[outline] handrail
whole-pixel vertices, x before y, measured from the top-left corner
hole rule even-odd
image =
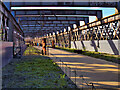
[[[5,3],[1,2],[2,7],[4,7],[5,11],[6,10],[8,14],[8,17],[9,15],[11,19],[10,20],[12,19],[14,21],[11,21],[15,23],[13,23],[23,34],[23,31],[20,26],[17,22],[13,16],[4,4]],[[0,12],[5,15],[4,12],[1,11],[2,9],[1,7],[1,9]]]
[[[108,16],[103,18],[99,20],[98,20],[88,23],[87,24],[91,24],[105,19],[115,16],[120,14],[120,11],[119,13]],[[84,25],[78,27],[81,27],[86,25],[86,24]]]
[[[78,26],[80,30],[87,29],[88,27],[92,27],[97,26],[102,24],[109,23],[116,20],[120,20],[120,13],[116,13],[118,14],[115,14],[105,17],[100,20],[97,20],[86,24],[82,26]],[[89,25],[96,24],[98,21],[99,24],[91,26]],[[107,20],[110,19],[112,17],[115,19],[111,20]],[[86,27],[86,28],[83,27],[87,26]],[[117,16],[118,16],[118,17],[117,18]],[[105,21],[106,20],[108,21]],[[81,28],[83,29],[80,29]]]
[[[88,29],[94,27],[99,26],[103,24],[109,23],[117,20],[120,20],[120,11],[119,13],[108,16],[103,18],[99,20],[94,21],[81,26],[78,26],[79,29],[78,30],[76,29],[78,28],[72,29],[73,32],[77,31],[76,30],[78,31],[79,30],[83,30]],[[66,32],[61,33],[63,32],[60,32],[59,35],[63,34],[64,33]],[[68,33],[70,32],[68,31],[67,31]],[[51,36],[53,36],[52,34]],[[114,20],[111,20],[112,19]]]

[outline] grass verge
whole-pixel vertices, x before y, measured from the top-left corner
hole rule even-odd
[[[15,59],[3,68],[2,79],[3,79],[2,86],[4,88],[74,88],[76,87],[72,81],[66,76],[65,75],[62,71],[57,65],[57,64],[52,61],[54,60],[48,59],[50,58],[44,56],[40,56],[39,53],[40,51],[33,47],[28,47],[24,53],[24,56],[20,59]]]

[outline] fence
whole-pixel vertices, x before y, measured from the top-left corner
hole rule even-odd
[[[61,32],[57,33],[59,34],[54,35],[52,34],[53,35],[49,34],[50,35],[46,36],[43,37],[47,39],[47,43],[49,43],[49,44],[54,40],[57,45],[60,45],[60,47],[70,47],[71,41],[84,41],[99,40],[119,40],[120,38],[120,13],[116,14],[115,14],[104,18],[98,21],[90,22],[92,23],[87,23],[87,24],[82,26],[78,26],[78,28],[71,29],[73,28],[70,29],[72,30],[68,30]]]

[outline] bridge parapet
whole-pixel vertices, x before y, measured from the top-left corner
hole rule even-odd
[[[108,23],[118,20],[120,20],[120,13],[118,13],[113,15],[100,19],[102,20],[97,21],[99,20],[89,23],[85,24],[87,25],[79,26],[80,31],[81,30],[89,28],[87,27],[92,27],[105,24]]]
[[[92,39],[97,40],[102,40],[107,39],[105,40],[112,39],[120,39],[120,34],[119,36],[120,30],[120,13],[116,14],[103,18],[99,21],[95,21],[90,23],[88,23],[85,25],[79,27],[79,30],[75,29],[73,29],[73,33],[78,32],[79,32],[79,35],[73,36],[74,37],[80,36],[80,38],[78,39],[83,40],[94,40]]]
[[[118,13],[113,15],[100,19],[102,20],[97,21],[99,20],[89,23],[85,24],[87,25],[80,26],[77,28],[70,28],[70,30],[67,30],[63,32],[56,33],[56,35],[48,35],[48,37],[46,37],[49,44],[49,46],[52,40],[56,41],[56,43],[55,41],[56,45],[64,47],[71,47],[71,42],[78,41],[85,41],[100,40],[119,40],[120,38],[120,13]]]

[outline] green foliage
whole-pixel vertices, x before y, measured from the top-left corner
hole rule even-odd
[[[25,51],[23,55],[40,55],[41,51],[40,50],[35,48],[31,46],[29,46]]]
[[[84,46],[83,48],[84,52],[86,49]]]
[[[61,75],[63,74],[60,74],[60,78],[65,78],[65,74]]]
[[[35,52],[38,50],[32,47],[28,47],[25,52],[24,54],[24,58],[23,58],[18,62],[12,64],[16,67],[12,68],[14,69],[14,73],[10,74],[11,75],[13,76],[11,77],[10,78],[10,82],[7,83],[7,85],[4,85],[8,88],[12,87],[16,88],[20,87],[18,88],[63,88],[67,86],[67,82],[68,82],[66,78],[65,80],[65,74],[63,74],[63,73],[56,63],[52,60],[48,58],[46,58],[43,56],[32,56],[37,54]],[[29,55],[29,50],[34,51],[30,54]],[[7,78],[5,78],[4,81],[7,81],[9,77]]]

